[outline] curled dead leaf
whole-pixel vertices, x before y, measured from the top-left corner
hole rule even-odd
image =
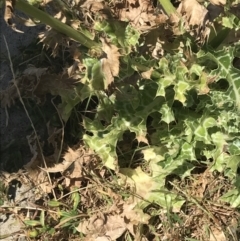
[[[31,19],[30,18],[26,19],[22,17],[18,16],[17,17],[14,13],[14,8],[16,1],[17,0],[9,0],[5,1],[5,8],[4,15],[4,19],[7,25],[12,28],[13,31],[20,33],[25,33],[22,31],[17,29],[16,27],[16,23],[21,24],[27,26],[36,26],[36,23]]]
[[[13,19],[12,21],[14,8],[15,2],[16,1],[6,0],[5,5],[4,19],[6,23],[10,26],[13,24]]]
[[[4,19],[8,26],[12,28],[15,32],[23,33],[23,32],[17,29],[16,26],[16,25],[13,20],[15,19],[14,11],[15,1],[16,0],[6,0],[5,6]]]

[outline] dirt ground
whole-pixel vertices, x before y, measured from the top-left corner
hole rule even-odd
[[[29,121],[20,105],[10,108],[7,110],[0,108],[0,148],[1,152],[0,163],[0,171],[15,171],[21,167],[25,163],[29,161],[28,157],[31,156],[27,143],[26,135],[30,134],[31,132]],[[27,46],[35,39],[37,38],[37,34],[42,30],[42,26],[32,27],[18,26],[18,28],[25,33],[14,32],[11,28],[8,27],[3,18],[3,9],[1,9],[0,16],[0,26],[1,30],[0,41],[0,90],[6,89],[13,77],[10,67],[4,36],[5,38],[12,58],[21,54],[20,48]],[[0,239],[3,240],[24,240],[21,236],[14,235],[9,237],[4,238],[5,235],[17,232],[20,228],[20,224],[14,217],[14,215],[9,215],[7,216],[0,214]],[[14,146],[17,153],[9,153],[10,146]],[[26,142],[26,145],[18,145],[23,142]]]
[[[9,84],[13,77],[8,56],[6,44],[4,39],[5,37],[11,57],[12,58],[21,55],[21,48],[29,45],[33,41],[37,38],[37,34],[43,30],[43,26],[32,27],[18,26],[16,27],[25,33],[19,33],[14,31],[4,22],[3,15],[3,8],[0,13],[0,25],[1,29],[0,42],[0,50],[1,54],[0,61],[0,90],[5,89]],[[1,148],[1,152],[4,149],[9,149],[8,146],[13,145],[18,146],[18,141],[23,141],[23,139],[26,139],[26,135],[32,130],[29,130],[29,121],[21,106],[14,106],[6,110],[0,107],[0,126]],[[3,169],[8,168],[4,165],[3,167],[3,159],[0,162],[0,168]],[[13,169],[17,169],[19,165],[16,162]],[[25,150],[20,150],[23,155],[25,152]],[[14,69],[15,75],[18,70]]]

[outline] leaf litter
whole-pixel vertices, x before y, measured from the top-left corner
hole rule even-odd
[[[138,228],[140,225],[149,224],[152,216],[158,220],[153,224],[156,236],[161,237],[165,240],[183,240],[185,236],[184,229],[191,233],[191,238],[199,239],[203,237],[207,240],[227,240],[225,226],[233,229],[230,223],[239,218],[238,214],[218,199],[229,187],[230,183],[226,183],[224,179],[216,180],[213,174],[207,170],[201,174],[193,175],[193,179],[187,179],[175,182],[171,188],[180,196],[184,196],[184,201],[180,200],[178,208],[171,208],[166,211],[153,201],[146,203],[159,184],[139,166],[135,169],[125,168],[120,168],[119,173],[115,173],[118,178],[117,182],[113,177],[111,172],[102,166],[100,161],[94,152],[88,149],[80,143],[74,146],[66,148],[60,160],[54,154],[46,157],[47,167],[44,166],[39,147],[37,146],[35,137],[28,136],[29,144],[33,156],[30,162],[24,166],[24,172],[29,181],[41,190],[35,198],[39,200],[45,200],[46,194],[50,195],[53,190],[57,191],[59,187],[72,193],[76,187],[81,189],[81,196],[78,207],[78,215],[89,213],[89,218],[78,220],[75,226],[77,231],[86,235],[85,240],[116,240],[127,232],[137,239],[142,240],[147,239]],[[160,24],[173,21],[163,13],[156,16],[154,7],[151,1],[137,0],[127,0],[121,4],[116,1],[112,1],[113,6],[109,9],[103,1],[85,1],[81,8],[88,13],[84,16],[89,16],[88,26],[98,19],[98,14],[107,18],[117,17],[120,21],[127,21],[138,31],[143,32],[150,31]],[[38,68],[31,66],[24,71],[24,75],[17,79],[20,91],[27,97],[44,95],[49,92],[53,95],[59,95],[64,99],[72,93],[72,88],[76,86],[76,82],[80,82],[82,75],[78,72],[82,65],[79,52],[74,52],[76,62],[65,73],[56,75],[47,72],[47,68]],[[206,25],[209,20],[209,10],[197,1],[182,0],[178,10],[185,17],[184,26],[194,33],[195,26],[199,34],[206,38]],[[120,71],[121,50],[108,39],[102,37],[102,49],[105,54],[100,60],[102,71],[104,75],[104,90],[108,89],[114,82]],[[59,46],[69,47],[70,40],[49,29],[39,37],[46,46],[52,49],[54,56],[59,54]],[[11,86],[0,94],[2,107],[10,107],[18,97],[15,87]],[[141,73],[142,77],[149,79],[153,72],[152,68]],[[208,230],[209,238],[202,229],[205,222],[209,224]],[[161,35],[159,34],[155,43],[151,47],[156,48],[161,41]],[[225,5],[226,1],[209,1],[214,5]],[[149,143],[145,136],[137,136],[138,141]],[[56,154],[59,150],[57,144],[58,140],[52,140]],[[13,176],[6,178],[8,184],[17,174],[10,174]],[[64,198],[66,194],[61,193],[58,198],[70,202]],[[6,20],[7,22],[12,17],[8,10]],[[169,32],[178,35],[173,26]],[[137,207],[145,201],[144,210]],[[187,194],[180,192],[178,187],[183,190],[187,190]],[[50,184],[47,173],[53,178]],[[154,177],[159,170],[152,170]],[[229,238],[235,238],[234,230]],[[222,186],[217,191],[213,186]],[[195,197],[201,201],[191,199],[187,197]],[[173,201],[164,200],[168,205]],[[54,132],[59,139],[56,128]],[[180,219],[176,221],[176,213]],[[219,220],[217,226],[214,220]],[[76,6],[81,2],[75,1]],[[19,170],[19,177],[23,171]],[[151,167],[156,167],[154,162]],[[57,18],[62,17],[58,13]],[[125,194],[130,198],[124,198]],[[209,216],[213,218],[209,222]],[[170,226],[165,224],[170,222]],[[168,41],[167,37],[164,41]]]

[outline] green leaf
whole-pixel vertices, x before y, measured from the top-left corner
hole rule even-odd
[[[211,127],[213,127],[217,125],[217,123],[215,119],[211,117],[208,117],[204,119],[202,123],[203,127],[207,129]]]
[[[186,142],[181,146],[180,157],[178,158],[181,158],[185,160],[196,160],[196,158],[193,144],[190,144]]]
[[[231,207],[236,208],[240,206],[240,194],[238,190],[236,189],[232,190],[229,191],[221,197],[221,200],[226,202],[229,203],[230,203]]]
[[[114,107],[115,97],[114,95],[110,97],[105,96],[101,96],[99,99],[99,103],[97,109],[97,119],[106,121],[107,123],[111,123],[111,120],[114,115]],[[132,104],[134,104],[134,99],[133,102]]]
[[[64,205],[65,205],[65,204],[55,200],[51,200],[49,201],[48,202],[48,206],[53,207],[58,207]]]
[[[138,44],[139,36],[140,38],[140,33],[134,28],[129,24],[128,25],[126,28],[125,33],[125,41],[126,45],[125,45],[126,47],[135,46]]]
[[[190,85],[186,82],[184,81],[180,81],[174,86],[175,94],[175,100],[179,100],[180,102],[184,104],[186,101],[186,91],[190,89]]]
[[[165,90],[166,88],[174,83],[175,77],[174,75],[166,75],[168,76],[164,76],[164,77],[159,79],[157,83],[158,83],[158,89],[156,95],[157,96],[161,96],[165,97],[166,93]]]
[[[159,164],[159,162],[164,161],[165,159],[164,155],[167,153],[168,149],[164,146],[159,147],[157,146],[153,146],[150,148],[148,148],[144,150],[142,150],[143,156],[144,154],[144,159],[147,161],[151,172],[151,176],[153,177],[157,177],[160,175],[163,170],[163,169]]]
[[[239,155],[237,156],[230,156],[226,158],[226,167],[227,167],[224,173],[226,177],[227,176],[230,180],[232,180],[236,179],[237,175],[237,171],[239,166],[240,166],[240,157]]]
[[[36,226],[41,226],[42,225],[40,221],[32,220],[24,220],[24,222],[26,225],[35,227]]]
[[[211,138],[213,142],[217,147],[219,149],[224,149],[224,146],[227,145],[226,139],[227,141],[228,137],[228,136],[220,132],[217,132],[213,134],[212,133]]]
[[[240,155],[240,138],[239,140],[238,138],[234,140],[229,146],[229,151],[231,155]]]
[[[222,17],[222,25],[227,28],[233,29],[234,28],[236,32],[239,28],[239,21],[240,21],[238,17],[234,14],[232,13],[228,13],[228,16],[226,17]]]
[[[60,112],[61,116],[64,121],[67,122],[71,114],[74,107],[82,101],[91,95],[92,93],[89,86],[88,85],[84,85],[80,84],[78,86],[74,87],[73,87],[71,91],[66,91],[65,93],[61,93],[62,103],[58,105]]]
[[[203,141],[208,144],[212,143],[211,142],[207,132],[207,129],[200,125],[196,128],[196,129],[194,133],[196,137],[196,140]]]
[[[58,211],[59,215],[65,218],[68,218],[73,217],[78,215],[78,212],[76,210],[68,211],[60,211],[62,210]]]
[[[45,212],[46,211],[42,210],[40,216],[40,222],[43,228],[45,225]]]
[[[210,60],[216,63],[217,67],[212,69],[211,70],[211,66],[205,66],[205,70],[209,71],[209,75],[217,79],[216,81],[220,80],[221,79],[225,79],[229,82],[229,87],[227,91],[226,92],[226,97],[224,98],[230,98],[230,102],[232,99],[239,112],[240,108],[240,84],[239,80],[240,70],[234,67],[233,64],[234,56],[237,51],[239,51],[240,46],[238,42],[238,45],[226,47],[217,51],[211,51],[205,52],[201,51],[197,54],[197,58],[201,64],[202,62],[204,67],[204,61],[209,61]]]
[[[166,122],[168,124],[175,120],[174,115],[172,110],[168,105],[166,102],[165,104],[163,104],[159,112],[162,114],[162,120]]]
[[[78,191],[73,193],[72,192],[71,199],[73,202],[73,210],[76,210],[80,202],[80,195]]]
[[[101,61],[99,61],[93,65],[92,69],[91,84],[93,89],[96,90],[104,90],[104,76],[102,70],[102,66]]]
[[[193,64],[190,69],[189,72],[191,74],[195,74],[197,76],[201,76],[204,68],[201,66],[197,64]]]

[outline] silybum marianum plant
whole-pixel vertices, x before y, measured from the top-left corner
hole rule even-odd
[[[118,20],[106,18],[102,21],[95,20],[93,26],[98,41],[88,38],[80,31],[76,30],[21,0],[17,0],[15,7],[36,18],[88,48],[103,51],[107,56],[85,55],[81,61],[85,70],[81,77],[81,83],[73,92],[71,97],[62,93],[62,102],[61,107],[63,120],[67,121],[73,108],[80,102],[95,95],[98,100],[98,105],[94,119],[83,117],[85,130],[89,131],[83,136],[84,142],[100,156],[105,166],[114,170],[121,169],[121,164],[118,163],[117,144],[122,138],[124,133],[128,131],[134,133],[138,143],[146,143],[142,151],[145,160],[154,165],[154,180],[163,180],[167,175],[174,173],[182,177],[188,176],[193,168],[195,161],[202,161],[203,157],[209,160],[215,160],[210,164],[212,170],[225,171],[232,179],[235,175],[237,164],[231,164],[233,159],[235,163],[238,155],[238,140],[236,136],[239,132],[239,119],[238,114],[240,106],[239,99],[239,69],[234,66],[234,60],[239,57],[239,46],[237,42],[231,46],[224,46],[217,50],[213,49],[206,43],[202,49],[200,45],[196,51],[191,51],[192,46],[194,49],[193,38],[187,33],[196,31],[190,27],[194,23],[200,24],[192,13],[197,9],[204,9],[201,5],[194,1],[194,5],[187,10],[188,1],[183,1],[180,11],[185,11],[189,21],[188,25],[169,1],[160,1],[161,5],[168,15],[180,19],[179,26],[175,28],[176,34],[180,31],[181,35],[177,36],[173,43],[162,36],[167,41],[162,46],[164,53],[163,57],[156,58],[137,51],[146,41],[152,41],[152,36],[144,38],[140,30]],[[218,28],[223,29],[237,26],[239,22],[236,15],[218,17]],[[212,37],[210,43],[222,42],[226,36],[220,38],[216,32],[216,38]],[[149,148],[158,158],[151,159],[147,154]],[[113,82],[114,88],[110,94],[105,91]],[[106,9],[105,5],[101,3],[95,8]],[[126,83],[125,79],[136,78],[132,83]],[[175,46],[179,48],[172,51],[168,52],[170,48]],[[147,29],[149,35],[156,30]],[[160,21],[159,30],[164,25]],[[100,36],[105,35],[109,40],[104,39]],[[157,44],[152,46],[157,51]],[[149,125],[153,129],[149,133]],[[230,6],[225,5],[226,10]]]
[[[237,37],[239,26],[239,17],[234,11],[236,5],[234,1],[206,1],[200,4],[198,1],[182,0],[177,10],[170,1],[159,1],[158,8],[147,1],[138,1],[139,6],[127,1],[126,6],[118,5],[115,1],[94,3],[90,1],[83,5],[70,6],[74,14],[78,8],[88,16],[84,19],[81,15],[79,19],[86,21],[83,27],[80,20],[75,26],[75,30],[66,24],[60,22],[32,7],[22,0],[18,0],[15,7],[24,11],[31,16],[39,19],[67,37],[69,42],[77,43],[74,54],[74,63],[68,70],[68,77],[77,81],[74,87],[65,91],[57,89],[49,90],[53,94],[62,96],[58,109],[65,124],[72,119],[72,114],[82,102],[86,100],[85,113],[89,111],[92,98],[96,102],[91,114],[79,114],[85,132],[82,137],[85,144],[100,157],[102,165],[117,175],[117,181],[120,186],[130,185],[136,194],[134,205],[143,209],[152,202],[166,208],[170,207],[179,211],[185,201],[183,197],[168,190],[165,184],[167,177],[173,175],[181,179],[188,178],[197,165],[203,165],[211,171],[221,173],[232,181],[235,188],[222,196],[222,200],[230,203],[232,207],[239,207],[238,167],[240,160],[240,63],[240,45]],[[70,24],[77,18],[73,13],[72,17],[66,17]],[[36,11],[36,16],[30,9]],[[44,41],[48,39],[46,34]]]

